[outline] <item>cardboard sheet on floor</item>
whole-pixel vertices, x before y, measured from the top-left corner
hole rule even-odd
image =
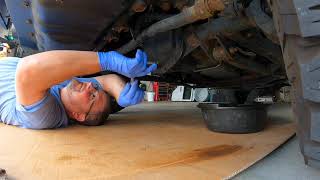
[[[145,104],[128,108],[117,114],[110,116],[110,121],[103,126],[95,127],[72,126],[64,129],[39,131],[23,129],[0,124],[0,135],[2,139],[0,143],[0,168],[7,170],[8,176],[14,179],[47,179],[61,180],[68,179],[74,180],[87,179],[194,179],[221,179],[231,177],[253,164],[264,157],[295,134],[295,125],[290,122],[271,122],[263,132],[251,134],[228,134],[214,133],[206,129],[202,119],[201,113],[194,103],[183,104],[179,103],[162,103],[153,105]]]

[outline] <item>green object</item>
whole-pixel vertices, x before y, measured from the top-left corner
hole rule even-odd
[[[146,91],[146,84],[140,84],[139,86],[142,90]]]
[[[13,41],[14,39],[14,38],[11,34],[10,37],[9,35],[7,39],[10,41]]]
[[[13,37],[12,33],[7,33],[9,34],[5,36],[6,39],[10,41],[13,41],[14,39],[14,35]]]

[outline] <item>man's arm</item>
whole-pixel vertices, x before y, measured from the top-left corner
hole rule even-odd
[[[135,58],[128,58],[114,51],[108,52],[98,52],[78,51],[61,51],[50,51],[37,54],[26,57],[21,60],[18,65],[16,75],[16,94],[18,102],[23,105],[30,105],[35,103],[44,97],[47,90],[52,86],[75,76],[79,76],[97,73],[98,72],[107,70],[117,72],[128,77],[135,77],[144,76],[155,70],[158,66],[154,64],[147,66],[147,56],[143,51],[138,50]],[[120,104],[125,105],[136,104],[136,101],[144,94],[138,88],[138,83],[136,82],[132,84],[127,84],[120,95]]]
[[[49,51],[25,57],[19,62],[16,73],[16,91],[17,101],[23,105],[30,105],[37,102],[44,97],[47,90],[54,85],[76,76],[86,75],[95,73],[100,71],[99,59],[96,52],[80,51]]]
[[[139,84],[137,80],[136,80],[132,82],[124,82],[126,81],[119,76],[114,74],[112,75],[108,75],[97,77],[96,78],[100,83],[103,87],[105,91],[106,91],[117,100],[117,102],[120,106],[125,107],[131,106],[139,103],[143,100],[144,96],[144,92],[139,86]]]
[[[105,91],[112,96],[117,100],[117,102],[119,101],[119,97],[121,92],[125,86],[126,84],[125,80],[121,77],[119,75],[113,74],[107,74],[109,75],[105,75],[96,77],[95,78],[102,86]]]

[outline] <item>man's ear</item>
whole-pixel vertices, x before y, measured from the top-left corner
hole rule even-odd
[[[73,118],[81,122],[85,121],[85,114],[83,113],[72,112],[72,114]]]

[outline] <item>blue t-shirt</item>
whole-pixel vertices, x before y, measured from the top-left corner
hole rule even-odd
[[[29,106],[24,106],[20,104],[16,101],[15,82],[15,78],[16,68],[20,58],[12,57],[0,59],[0,122],[11,125],[19,126],[24,128],[37,129],[45,129],[65,127],[70,123],[60,97],[60,90],[68,84],[71,80],[64,81],[64,82],[54,86],[48,91],[44,98],[37,102]],[[102,88],[96,79],[92,78],[76,78],[82,82],[91,82],[96,84],[100,88]]]

